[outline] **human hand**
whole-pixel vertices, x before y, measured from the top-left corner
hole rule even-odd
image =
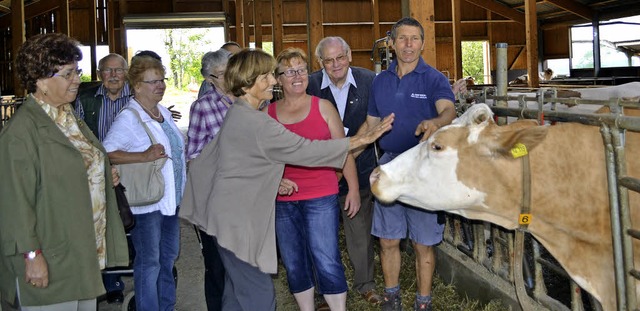
[[[154,161],[160,158],[168,157],[168,155],[166,155],[164,146],[161,144],[152,144],[144,153],[147,160],[147,161],[144,162],[149,162]]]
[[[172,105],[167,108],[171,113],[173,120],[176,121],[182,118],[181,112],[171,109],[176,105]]]
[[[355,189],[357,190],[349,190],[345,198],[344,209],[346,212],[347,210],[347,216],[350,218],[354,218],[359,211],[361,207],[360,195],[359,190]]]
[[[417,136],[423,133],[424,133],[421,139],[420,138],[420,142],[422,142],[426,140],[436,131],[440,128],[436,123],[435,121],[431,120],[423,120],[417,127],[415,133],[413,133]]]
[[[464,79],[460,79],[453,83],[452,88],[454,95],[456,95],[459,93],[463,93],[463,94],[467,93],[467,83],[466,79],[462,78]]]
[[[48,287],[48,266],[46,260],[42,254],[37,254],[35,258],[31,259],[25,259],[25,282],[35,287],[40,288],[44,288]]]
[[[392,113],[386,117],[378,124],[373,128],[368,130],[366,133],[362,134],[362,138],[365,143],[363,144],[368,144],[372,143],[385,133],[390,130],[391,130],[393,122],[396,114]]]
[[[114,187],[118,185],[119,183],[119,175],[117,170],[116,167],[112,166],[111,169],[113,185]]]
[[[298,185],[294,182],[291,180],[284,178],[282,178],[279,185],[278,194],[283,196],[287,196],[291,195],[295,192],[298,192]]]

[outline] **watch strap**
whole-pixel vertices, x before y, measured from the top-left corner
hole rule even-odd
[[[25,259],[34,259],[37,255],[42,254],[42,251],[39,249],[37,249],[33,251],[26,252],[23,254]]]

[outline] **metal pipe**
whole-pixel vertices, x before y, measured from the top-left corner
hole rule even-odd
[[[500,96],[506,96],[507,94],[508,81],[507,74],[508,67],[507,62],[507,55],[508,43],[496,43],[496,53],[497,65],[496,69],[497,95]],[[496,104],[499,107],[507,107],[507,100],[498,100]],[[498,118],[498,124],[502,125],[506,124],[506,118]]]
[[[606,163],[611,215],[610,219],[613,242],[615,285],[616,283],[617,310],[620,311],[628,310],[626,298],[626,283],[624,267],[624,260],[621,237],[620,210],[618,195],[618,191],[615,174],[616,170],[615,157],[610,128],[607,124],[602,124],[601,131],[605,147],[605,155]]]

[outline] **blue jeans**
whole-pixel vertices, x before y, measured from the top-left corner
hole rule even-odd
[[[179,223],[177,213],[172,216],[164,216],[158,211],[135,215],[136,226],[131,232],[131,237],[136,253],[133,266],[134,270],[134,284],[136,304],[136,310],[140,311],[149,310],[157,311],[174,310],[176,299],[176,286],[172,270],[179,251]]]
[[[319,294],[339,294],[347,291],[347,285],[338,245],[338,232],[340,208],[337,194],[308,200],[284,202],[276,202],[276,216],[275,225],[278,248],[286,271],[290,291],[295,294],[311,288],[317,283],[316,289]]]

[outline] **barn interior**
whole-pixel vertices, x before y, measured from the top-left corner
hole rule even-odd
[[[499,43],[506,43],[506,63],[509,82],[525,75],[513,85],[530,88],[551,87],[589,87],[619,85],[640,80],[640,7],[637,0],[242,0],[0,0],[0,11],[0,129],[26,93],[15,77],[13,61],[22,43],[32,35],[55,32],[68,34],[86,47],[86,82],[97,81],[97,62],[105,53],[117,53],[129,60],[140,46],[132,47],[128,36],[132,30],[200,28],[216,28],[222,31],[221,41],[235,41],[242,47],[266,48],[274,55],[289,47],[299,47],[311,56],[317,43],[325,36],[341,36],[351,45],[353,65],[377,71],[384,70],[393,56],[387,32],[396,21],[405,16],[415,17],[425,28],[424,60],[447,76],[451,82],[471,76],[482,86],[496,86],[498,58],[495,47]],[[481,66],[471,73],[468,65],[464,45],[469,42],[478,42],[481,50],[470,58],[482,58]],[[449,238],[455,245],[465,241],[464,233]],[[463,230],[465,220],[453,219],[449,223]],[[309,61],[311,72],[320,69],[318,62]],[[550,77],[543,76],[546,69],[555,71]],[[207,50],[216,51],[220,46],[211,44]],[[486,225],[473,224],[479,232]],[[566,307],[553,305],[559,310],[570,310]],[[467,253],[475,246],[468,245]],[[490,249],[483,243],[480,247]]]
[[[561,73],[556,69],[554,83],[587,84],[619,84],[636,80],[640,74],[637,63],[631,61],[640,51],[640,30],[629,31],[626,39],[600,39],[599,29],[617,19],[640,15],[640,8],[634,0],[425,0],[209,0],[64,0],[1,0],[0,5],[0,89],[3,95],[23,95],[24,91],[14,77],[12,59],[25,39],[38,33],[63,32],[77,39],[92,51],[84,57],[91,60],[91,79],[96,80],[97,47],[108,47],[108,51],[131,57],[126,38],[127,30],[174,27],[223,27],[226,41],[236,41],[242,46],[260,47],[272,43],[274,56],[287,47],[298,47],[308,52],[313,50],[317,42],[325,36],[334,35],[343,37],[352,47],[353,65],[375,70],[377,62],[384,66],[386,33],[394,22],[403,16],[413,16],[425,26],[425,47],[423,54],[425,61],[444,73],[453,81],[463,77],[462,43],[466,41],[481,41],[486,46],[484,83],[491,84],[496,64],[495,43],[508,43],[508,76],[512,78],[528,73],[527,86],[539,87],[541,72],[550,67],[547,63],[559,60],[568,68]],[[592,60],[585,68],[572,63],[572,51],[580,42],[591,46]],[[628,65],[611,67],[604,61],[610,55],[602,50],[605,45],[628,56]],[[572,27],[582,25],[591,36],[591,42],[572,40]],[[633,26],[640,27],[635,23],[615,22]],[[311,62],[312,70],[318,69],[318,64]]]

